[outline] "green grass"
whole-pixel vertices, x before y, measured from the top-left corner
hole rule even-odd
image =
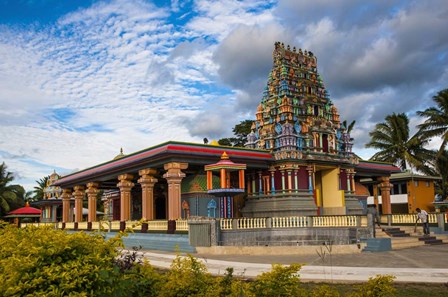
[[[446,284],[412,283],[394,283],[393,287],[394,286],[397,290],[397,297],[423,297],[427,296],[436,297],[448,297],[448,279]],[[305,282],[301,284],[303,287],[311,290],[316,287],[325,284],[335,289],[343,296],[350,293],[354,292],[362,284],[350,284],[334,283],[330,284],[328,283],[323,283]]]

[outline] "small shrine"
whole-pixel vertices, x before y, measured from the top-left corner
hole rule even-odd
[[[205,170],[207,173],[207,189],[209,194],[219,197],[220,207],[221,212],[219,217],[226,218],[232,218],[234,215],[234,204],[233,197],[236,195],[245,193],[245,174],[246,164],[240,164],[232,162],[225,151],[221,156],[221,160],[215,164],[205,165]],[[219,172],[219,188],[213,188],[213,172],[217,172]],[[232,172],[237,172],[237,176],[233,175]]]
[[[61,187],[55,185],[61,177],[56,171],[52,171],[54,172],[49,176],[44,189],[43,190],[43,199],[39,201],[31,203],[35,206],[39,206],[42,212],[41,218],[41,222],[50,222],[55,223],[62,220],[62,201],[60,197],[62,191]]]
[[[5,219],[19,227],[21,223],[39,222],[39,220],[41,216],[41,210],[30,206],[28,202],[27,201],[24,207],[23,207],[10,212],[5,216],[4,217]]]

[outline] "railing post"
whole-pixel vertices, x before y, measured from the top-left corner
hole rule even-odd
[[[356,225],[357,227],[361,227],[362,225],[362,217],[358,215],[357,217],[356,215]]]
[[[308,218],[307,216],[307,227],[313,227],[313,217],[309,216]]]
[[[267,228],[271,229],[272,227],[272,218],[268,217],[270,218],[266,218],[266,228]]]
[[[392,215],[390,214],[385,215],[387,216],[387,224],[389,227],[392,226]]]
[[[445,222],[445,213],[438,213],[436,214],[437,218],[437,222],[438,226],[441,230],[442,231],[448,231],[448,226]]]
[[[231,229],[232,228],[234,230],[238,229],[238,219],[232,219]]]

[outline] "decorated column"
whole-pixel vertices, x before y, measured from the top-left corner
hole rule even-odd
[[[80,185],[76,186],[75,185],[73,194],[75,201],[75,229],[77,228],[77,224],[82,221],[83,202],[84,194],[84,186],[78,186]]]
[[[138,183],[140,183],[142,190],[142,219],[147,220],[154,220],[154,197],[153,192],[155,183],[158,181],[154,176],[157,172],[156,169],[148,168],[139,171],[140,179],[138,179]]]
[[[94,182],[91,182],[87,184],[87,189],[86,191],[88,199],[88,228],[90,231],[92,226],[92,222],[98,221],[97,220],[96,216],[97,210],[97,203],[96,203],[99,190],[98,189],[99,184]]]
[[[164,165],[164,169],[168,171],[162,176],[167,180],[168,186],[168,220],[175,220],[181,218],[181,183],[182,179],[187,175],[180,170],[184,170],[188,168],[188,163],[171,162]]]
[[[275,171],[276,171],[275,167],[270,167],[269,169],[271,180],[271,194],[274,195],[275,195],[275,190],[276,192],[275,185]]]
[[[119,184],[118,182],[117,186],[120,190],[120,230],[124,230],[126,225],[125,222],[130,219],[130,208],[131,194],[131,190],[134,185],[132,181],[133,177],[133,175],[129,174],[123,174],[118,176]]]
[[[390,194],[390,190],[392,186],[389,181],[390,181],[389,177],[379,177],[378,180],[380,182],[378,186],[379,187],[381,191],[382,203],[382,214],[392,214],[391,207]]]
[[[62,190],[61,200],[62,198],[62,219],[63,227],[62,225],[63,230],[65,228],[65,224],[70,221],[69,216],[70,218],[70,203],[71,193],[71,189],[67,188],[66,188]]]

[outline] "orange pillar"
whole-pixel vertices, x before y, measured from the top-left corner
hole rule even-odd
[[[69,222],[70,205],[71,189],[70,189],[66,188],[68,189],[63,189],[62,192],[61,196],[60,196],[62,200],[62,222],[65,223]]]
[[[188,169],[188,163],[171,162],[164,165],[164,169],[168,171],[162,176],[167,180],[168,186],[168,220],[175,220],[181,218],[181,181],[186,175],[181,170]]]
[[[93,222],[97,221],[96,213],[97,211],[97,204],[96,206],[97,195],[99,191],[98,188],[99,184],[94,182],[91,182],[87,184],[87,188],[86,192],[88,197],[88,222]]]
[[[213,174],[211,170],[209,171],[207,171],[207,190],[212,190],[213,188]]]
[[[239,170],[239,188],[244,189],[245,187],[245,170]]]
[[[154,197],[153,192],[155,183],[158,181],[153,175],[157,173],[156,169],[147,168],[149,169],[144,169],[139,171],[139,175],[142,176],[138,180],[142,188],[142,218],[145,220],[154,220]]]
[[[83,208],[84,190],[85,189],[84,186],[78,186],[80,185],[76,186],[75,185],[73,195],[75,199],[75,210],[76,208],[75,215],[75,222],[77,223],[82,222],[82,217],[83,219],[82,212]]]
[[[131,190],[134,185],[132,181],[133,177],[131,174],[123,174],[118,176],[119,184],[118,182],[117,186],[120,190],[120,221],[123,222],[130,220],[130,208],[131,194]]]
[[[392,186],[389,181],[389,177],[380,177],[379,176],[378,181],[380,181],[379,187],[381,191],[382,203],[382,213],[385,214],[392,214],[391,207],[390,194],[390,190]]]
[[[226,183],[227,180],[226,171],[224,168],[221,168],[220,171],[220,184],[221,188],[227,188]]]

